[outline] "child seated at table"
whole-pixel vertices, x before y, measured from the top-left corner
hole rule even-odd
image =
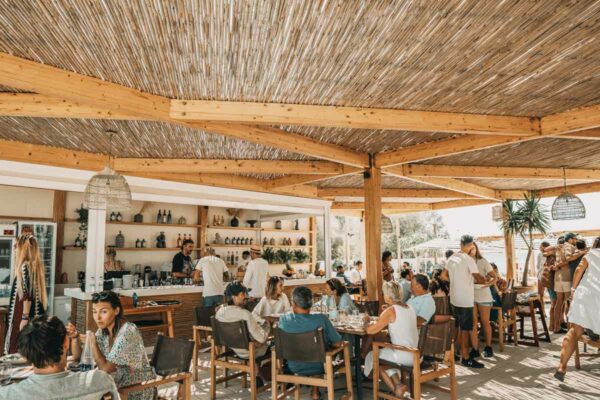
[[[136,325],[130,322],[125,322],[123,318],[123,309],[118,295],[110,290],[92,294],[93,317],[98,329],[95,334],[91,332],[92,338],[92,352],[96,363],[99,369],[111,374],[119,388],[132,385],[155,378],[146,353],[142,337]],[[127,398],[133,400],[150,400],[154,398],[156,392],[155,388],[149,388],[141,391],[131,392]],[[82,349],[78,346],[72,346],[74,358],[79,359]],[[76,331],[71,323],[68,328],[69,332]]]
[[[33,364],[33,374],[21,382],[0,388],[0,399],[45,399],[49,400],[68,399],[75,399],[94,400],[101,399],[103,395],[110,394],[114,400],[120,398],[114,381],[109,374],[99,369],[83,372],[73,372],[66,370],[67,364],[67,356],[70,339],[77,338],[67,336],[67,331],[63,323],[56,317],[49,318],[41,316],[34,319],[26,326],[20,334],[18,341],[18,349],[20,354]]]

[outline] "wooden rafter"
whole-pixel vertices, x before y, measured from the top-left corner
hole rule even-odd
[[[385,198],[387,197],[398,198],[466,198],[473,198],[473,196],[458,192],[442,189],[399,189],[390,188],[386,189],[381,189],[381,196]],[[324,188],[319,188],[318,193],[319,197],[329,198],[342,197],[364,197],[364,190],[361,188],[348,188],[326,187]]]
[[[539,135],[537,122],[527,117],[520,117],[488,115],[390,109],[345,107],[313,105],[237,102],[202,100],[172,100],[171,105],[171,118],[183,120],[215,121],[273,125],[306,125],[310,126],[421,131],[428,132],[432,131],[456,133],[522,135]]]
[[[457,200],[438,202],[431,204],[433,210],[437,210],[455,208],[463,207],[480,205],[489,204],[496,204],[497,202],[493,200],[479,199],[468,199],[464,200]]]
[[[120,171],[143,172],[161,172],[184,173],[188,172],[207,173],[257,173],[270,174],[274,173],[289,174],[306,174],[337,175],[359,171],[359,169],[327,161],[299,161],[277,160],[234,160],[212,159],[181,159],[127,158],[117,158],[114,163],[116,169]]]
[[[586,130],[600,127],[600,105],[593,105],[595,106],[584,107],[543,117],[541,125],[543,135],[552,135],[558,133],[562,134]]]
[[[270,189],[274,189],[281,188],[290,187],[298,185],[312,183],[317,182],[323,180],[332,178],[332,175],[315,174],[309,175],[301,174],[296,175],[288,175],[266,181],[266,187]]]
[[[583,194],[587,193],[600,192],[600,182],[592,182],[594,183],[589,183],[570,185],[567,186],[567,191],[572,194]],[[562,185],[561,187],[549,188],[536,191],[538,195],[542,197],[554,197],[558,196],[564,192],[564,188]]]
[[[385,210],[405,210],[424,211],[431,210],[432,208],[431,204],[427,203],[403,202],[381,202],[381,208]],[[332,202],[332,209],[360,210],[363,210],[365,206],[365,202]]]
[[[525,179],[548,180],[563,179],[563,174],[565,174],[567,179],[588,180],[600,180],[600,169],[575,169],[548,168],[512,167],[486,166],[435,165],[428,164],[407,164],[395,168],[402,168],[404,176],[423,177],[436,177],[469,178],[504,179]]]
[[[339,146],[320,142],[308,137],[274,128],[239,124],[183,121],[172,119],[169,114],[170,108],[170,99],[160,96],[150,94],[116,84],[12,56],[4,53],[0,53],[0,84],[45,95],[60,100],[51,100],[54,110],[54,117],[58,115],[56,109],[62,100],[66,103],[62,109],[67,117],[74,112],[67,106],[82,105],[93,107],[92,114],[99,113],[105,115],[109,113],[129,119],[156,120],[198,129],[302,154],[317,158],[359,167],[369,166],[368,155]],[[40,107],[39,103],[31,103],[31,96],[23,97],[31,106]],[[19,111],[19,107],[15,107],[13,98],[13,103],[10,108],[12,115]],[[31,115],[33,111],[27,111],[21,106],[22,115]],[[81,110],[77,112],[78,118],[82,115]]]

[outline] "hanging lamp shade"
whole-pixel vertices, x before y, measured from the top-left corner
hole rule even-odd
[[[553,220],[563,220],[584,219],[586,215],[585,207],[582,201],[576,196],[571,194],[567,191],[566,178],[566,168],[562,166],[563,172],[564,191],[560,196],[556,198],[552,206],[551,212]]]
[[[585,207],[582,201],[576,196],[565,191],[565,192],[556,198],[552,206],[551,212],[553,220],[563,220],[584,219],[586,215]]]
[[[388,234],[393,233],[393,226],[390,218],[384,215],[382,215],[381,220],[381,233],[384,234]]]
[[[88,209],[102,210],[125,211],[129,210],[131,206],[131,192],[128,184],[125,178],[113,170],[107,165],[102,171],[92,177],[87,184],[84,194],[84,207]]]

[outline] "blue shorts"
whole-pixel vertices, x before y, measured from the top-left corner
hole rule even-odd
[[[492,302],[476,302],[476,304],[483,306],[491,307],[495,304]]]
[[[553,289],[549,288],[547,288],[549,295],[550,299],[553,301],[557,299],[557,295],[555,291]]]

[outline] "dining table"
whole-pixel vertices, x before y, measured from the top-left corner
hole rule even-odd
[[[361,341],[363,337],[367,336],[367,334],[364,326],[340,325],[334,325],[334,327],[338,333],[347,335],[353,337],[354,357],[355,362],[354,366],[355,370],[356,394],[356,399],[361,400],[363,399],[363,391],[362,385],[363,377],[362,366],[363,362],[361,350]]]

